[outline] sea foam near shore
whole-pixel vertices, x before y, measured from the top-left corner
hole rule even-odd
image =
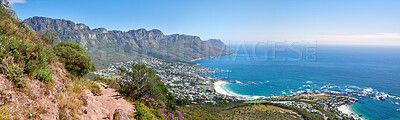
[[[222,86],[229,83],[230,82],[224,81],[217,81],[215,82],[214,83],[214,90],[218,93],[225,95],[226,95],[233,96],[227,92],[223,87],[222,89]]]
[[[228,90],[225,85],[230,83],[231,82],[221,80],[217,80],[219,81],[214,82],[214,88],[215,92],[225,95],[238,97],[236,98],[246,100],[252,100],[266,98],[265,96],[258,96],[242,95],[238,94]]]
[[[352,116],[352,118],[359,120],[363,120],[363,119],[355,114],[351,109],[349,105],[341,105],[343,106],[339,106],[337,109],[343,113],[348,115],[351,116]]]

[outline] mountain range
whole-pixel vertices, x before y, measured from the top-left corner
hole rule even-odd
[[[213,39],[206,41],[201,40],[200,37],[188,35],[180,34],[165,35],[162,31],[155,29],[149,30],[141,29],[125,31],[115,30],[108,30],[104,28],[100,28],[90,29],[87,25],[80,23],[77,24],[69,20],[48,18],[46,17],[33,17],[23,20],[28,27],[37,32],[42,34],[50,31],[58,34],[59,41],[69,41],[78,44],[86,49],[91,57],[96,66],[105,67],[110,63],[122,62],[143,57],[153,57],[176,61],[190,61],[207,58],[210,58],[223,55],[231,55],[232,53],[228,51],[225,51],[226,45],[219,40]]]
[[[206,42],[206,43],[222,50],[224,50],[233,49],[231,48],[220,40],[221,39],[210,39],[204,42]]]

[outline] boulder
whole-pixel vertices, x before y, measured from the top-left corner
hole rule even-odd
[[[125,113],[124,113],[122,109],[115,109],[115,111],[113,115],[113,120],[129,120],[129,119]]]

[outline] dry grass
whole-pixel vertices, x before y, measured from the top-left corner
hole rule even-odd
[[[269,106],[263,105],[254,105],[250,107],[254,108],[253,109],[261,111],[266,111],[281,112],[281,111],[290,112],[288,110],[280,108],[280,107],[271,106],[267,105]]]
[[[313,96],[313,98],[324,100],[326,100],[330,99],[331,96],[324,95],[321,95],[317,96]]]
[[[10,115],[8,110],[4,107],[1,107],[0,110],[0,120],[5,120],[10,119]]]
[[[51,75],[53,79],[53,82],[45,83],[41,82],[31,75],[27,75],[26,80],[26,88],[14,88],[11,84],[11,80],[6,78],[1,72],[0,77],[0,87],[3,93],[12,96],[12,100],[3,105],[0,109],[0,120],[7,119],[74,119],[79,119],[79,115],[83,113],[81,109],[84,104],[80,95],[84,95],[84,89],[90,89],[95,94],[101,94],[97,85],[85,78],[79,78],[73,77],[67,73],[64,73],[65,69],[63,64],[58,61],[55,56],[55,60],[50,61],[48,67],[52,72]],[[14,39],[27,42],[32,46],[43,44],[46,51],[51,50],[51,45],[45,44],[44,40],[44,36],[32,31],[22,23],[11,18],[4,10],[0,9],[0,35],[6,35],[10,39]],[[28,53],[31,55],[37,56],[41,53]],[[32,93],[36,93],[40,96],[38,97]],[[52,101],[54,97],[58,101]],[[20,63],[20,66],[25,63]]]
[[[85,89],[96,91],[97,94],[99,94],[100,88],[96,85],[98,89],[93,88],[94,83],[86,78],[72,78],[75,79],[75,80],[69,84],[68,84],[66,88],[66,92],[63,93],[58,95],[58,100],[59,100],[58,104],[59,108],[59,116],[62,116],[62,118],[79,119],[78,115],[80,115],[84,114],[84,111],[80,109],[85,105],[86,105],[84,100],[82,99],[82,95],[86,96],[84,89],[85,91]]]
[[[44,39],[45,38],[41,35],[36,33],[37,32],[32,31],[28,28],[21,22],[19,22],[11,18],[4,10],[0,10],[0,32],[4,34],[8,34],[10,36],[26,41],[31,43],[32,44],[38,43],[42,43]]]

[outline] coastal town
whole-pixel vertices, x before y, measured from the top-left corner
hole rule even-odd
[[[223,99],[230,100],[235,100],[236,98],[232,96],[229,96],[215,92],[213,86],[213,82],[218,78],[207,76],[200,76],[201,73],[217,75],[218,77],[218,72],[223,70],[211,70],[207,68],[199,67],[195,65],[187,63],[171,62],[156,58],[143,58],[143,59],[125,62],[113,64],[109,64],[109,68],[100,70],[93,73],[97,75],[108,78],[117,78],[119,77],[117,68],[121,67],[127,69],[128,71],[132,71],[131,64],[145,64],[147,67],[152,68],[161,79],[170,91],[174,94],[176,98],[181,99],[187,99],[194,104],[215,103],[217,99],[219,100]]]
[[[346,94],[342,94],[334,92],[329,92],[309,91],[303,91],[305,92],[301,92],[291,95],[279,96],[267,98],[261,101],[267,102],[284,104],[290,106],[294,106],[301,109],[308,111],[306,112],[321,114],[326,119],[330,118],[349,119],[362,119],[361,116],[356,115],[352,113],[348,106],[358,101],[358,100],[357,96],[350,95]]]
[[[213,70],[206,68],[200,67],[197,65],[186,63],[165,61],[157,58],[143,58],[143,59],[113,64],[109,64],[109,68],[96,71],[94,74],[106,78],[119,78],[118,68],[122,67],[129,71],[132,71],[132,64],[145,64],[147,67],[152,68],[161,79],[170,91],[179,99],[187,99],[193,104],[215,104],[220,100],[226,101],[245,100],[242,98],[229,95],[221,86],[224,84],[236,81],[226,81],[219,78],[225,77],[228,70]],[[357,101],[357,98],[349,96],[364,96],[362,95],[357,95],[341,94],[333,92],[304,91],[292,95],[278,96],[270,97],[256,100],[256,101],[282,104],[290,106],[293,106],[306,111],[310,113],[323,115],[325,119],[333,117],[343,119],[361,119],[360,116],[355,115],[349,111],[348,105],[349,105]],[[257,84],[255,83],[246,83],[249,84]]]

